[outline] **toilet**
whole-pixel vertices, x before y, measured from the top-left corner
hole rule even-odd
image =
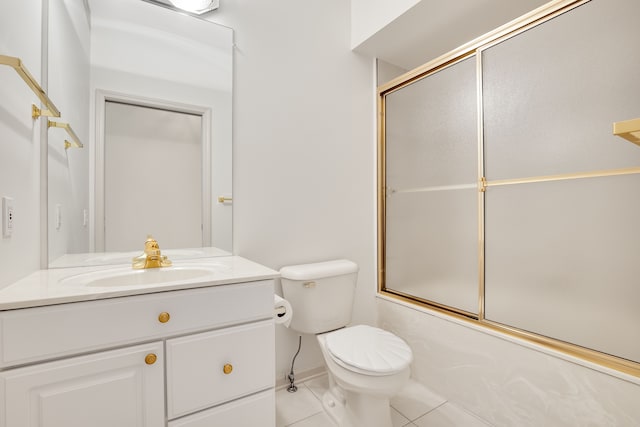
[[[323,395],[323,408],[339,427],[392,427],[389,401],[409,379],[412,351],[402,339],[387,331],[366,325],[347,326],[351,319],[358,268],[357,264],[345,259],[284,267],[280,270],[283,296],[291,304],[293,313],[290,328],[300,333],[315,334],[327,366],[329,377],[329,390]]]

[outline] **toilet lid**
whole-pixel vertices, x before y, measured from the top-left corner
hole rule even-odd
[[[408,345],[399,337],[381,329],[365,325],[357,325],[332,332],[326,335],[326,345],[327,349],[336,362],[348,369],[371,375],[389,375],[400,371],[409,366],[412,360],[412,352]]]

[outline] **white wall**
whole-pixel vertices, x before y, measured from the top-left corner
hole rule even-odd
[[[234,68],[234,252],[276,269],[289,265],[345,257],[360,265],[354,322],[371,323],[375,322],[375,213],[374,64],[373,59],[360,56],[350,51],[349,2],[342,0],[316,2],[293,0],[235,0],[223,2],[211,19],[234,28],[236,46]],[[276,378],[280,381],[288,371],[297,343],[297,335],[279,326],[276,335],[277,363]],[[322,359],[313,336],[304,336],[302,351],[296,362],[296,373],[323,365]]]
[[[7,196],[14,198],[15,211],[14,230],[12,237],[4,238],[0,235],[0,288],[38,269],[40,264],[40,127],[47,122],[43,119],[31,120],[31,103],[40,106],[40,101],[12,68],[0,65],[0,197]],[[41,0],[10,1],[2,0],[0,6],[0,54],[21,58],[29,71],[37,80],[41,82],[41,21],[42,13]]]
[[[69,124],[85,147],[64,149],[64,141],[71,139],[64,129],[52,128],[48,131],[48,236],[49,260],[53,260],[67,253],[89,252],[89,226],[85,225],[83,211],[90,209],[89,200],[89,65],[90,48],[88,12],[81,1],[73,0],[57,0],[49,2],[48,39],[48,77],[49,95],[61,112],[61,117],[50,120]],[[56,222],[56,207],[60,205],[61,221],[59,228]]]
[[[593,426],[640,426],[640,379],[603,368],[502,334],[490,332],[426,309],[410,308],[405,304],[380,298],[377,305],[380,326],[397,334],[408,342],[413,351],[412,376],[438,394],[470,411],[496,426],[552,426],[556,427]]]

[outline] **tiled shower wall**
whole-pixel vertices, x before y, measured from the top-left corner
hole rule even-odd
[[[523,341],[485,330],[426,309],[417,308],[380,296],[377,302],[380,326],[397,334],[406,340],[413,350],[412,377],[438,394],[497,426],[640,426],[640,379],[619,373],[568,357]]]

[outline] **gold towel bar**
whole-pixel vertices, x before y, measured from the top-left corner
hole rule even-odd
[[[25,67],[21,60],[18,58],[4,55],[0,55],[0,64],[12,67],[31,89],[46,107],[46,110],[42,110],[34,105],[32,108],[32,117],[35,118],[42,116],[56,117],[60,117],[60,112],[49,98],[46,93]]]
[[[71,147],[82,148],[84,147],[75,133],[71,127],[70,124],[66,123],[52,121],[48,121],[48,128],[54,127],[61,128],[65,129],[73,141],[72,143],[65,139],[65,150]]]

